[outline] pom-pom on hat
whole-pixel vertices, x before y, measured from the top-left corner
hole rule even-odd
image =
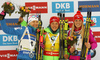
[[[78,12],[74,15],[74,19],[73,22],[77,19],[78,19],[82,20],[83,23],[83,17],[83,16],[80,11],[76,11]]]

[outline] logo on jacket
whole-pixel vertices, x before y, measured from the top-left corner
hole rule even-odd
[[[53,41],[55,41],[56,36],[52,36],[51,39]]]

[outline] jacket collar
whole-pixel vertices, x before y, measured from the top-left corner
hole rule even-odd
[[[80,31],[81,30],[81,26],[79,29],[75,28],[74,31]]]

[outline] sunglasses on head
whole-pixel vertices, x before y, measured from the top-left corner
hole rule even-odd
[[[32,15],[32,17],[37,17],[38,19],[38,15]]]

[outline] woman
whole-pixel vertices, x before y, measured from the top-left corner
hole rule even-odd
[[[17,59],[21,59],[21,60],[36,60],[36,56],[35,56],[35,48],[33,48],[34,46],[32,46],[32,45],[34,45],[34,43],[32,43],[32,42],[35,42],[36,41],[36,28],[38,26],[38,23],[36,25],[34,25],[34,21],[37,21],[38,22],[38,16],[36,15],[29,16],[29,18],[28,18],[28,25],[26,30],[26,27],[23,26],[19,28],[16,28],[16,29],[15,28],[11,28],[7,26],[4,17],[5,17],[6,13],[5,11],[2,11],[2,13],[0,14],[0,20],[1,20],[0,22],[1,22],[1,26],[3,31],[4,31],[5,33],[7,33],[7,34],[11,34],[11,35],[18,35],[18,39],[21,40],[21,43],[20,44],[22,43],[22,46],[20,45],[19,53],[17,57]],[[34,56],[33,57],[31,56],[31,59],[29,55],[29,53],[32,53],[32,51]],[[31,42],[29,43],[29,39]],[[22,41],[24,42],[22,43]],[[24,48],[23,46],[25,46]],[[31,43],[31,46],[30,46]],[[27,31],[25,32],[25,31]],[[24,34],[24,33],[26,33]],[[28,47],[26,48],[26,47]],[[32,47],[30,48],[30,47]],[[3,18],[2,18],[3,17]],[[34,27],[35,27],[35,28]],[[29,38],[30,37],[30,38]]]
[[[18,21],[20,22],[21,26],[27,26],[28,25],[26,21],[22,19],[24,18],[21,17],[20,16]],[[34,20],[35,19],[34,18],[30,18],[33,19],[33,21],[30,23],[34,24],[32,26],[36,28],[38,27],[38,20]],[[30,15],[29,18],[32,17],[33,17],[38,15]],[[29,22],[28,21],[28,23],[29,23]]]
[[[46,29],[45,27],[45,31],[47,32],[45,35],[45,39],[44,37],[45,42],[44,47],[45,45],[43,55],[43,60],[59,60],[59,18],[55,16],[54,16],[50,18],[50,24]]]
[[[70,55],[69,60],[80,60],[80,55],[82,46],[82,42],[84,31],[83,18],[83,17],[80,11],[76,11],[78,12],[74,15],[73,25],[72,26],[71,32],[70,30],[68,34],[71,36],[74,36],[72,35],[77,36],[78,40],[77,43],[74,44],[73,47],[70,47],[69,45],[69,52],[72,53],[76,50],[77,50],[79,54],[73,56],[72,54]],[[95,49],[97,47],[97,43],[93,36],[91,28],[89,31],[89,43],[85,43],[85,46],[89,49]],[[89,53],[87,56],[87,59],[90,60],[91,60],[91,57]]]

